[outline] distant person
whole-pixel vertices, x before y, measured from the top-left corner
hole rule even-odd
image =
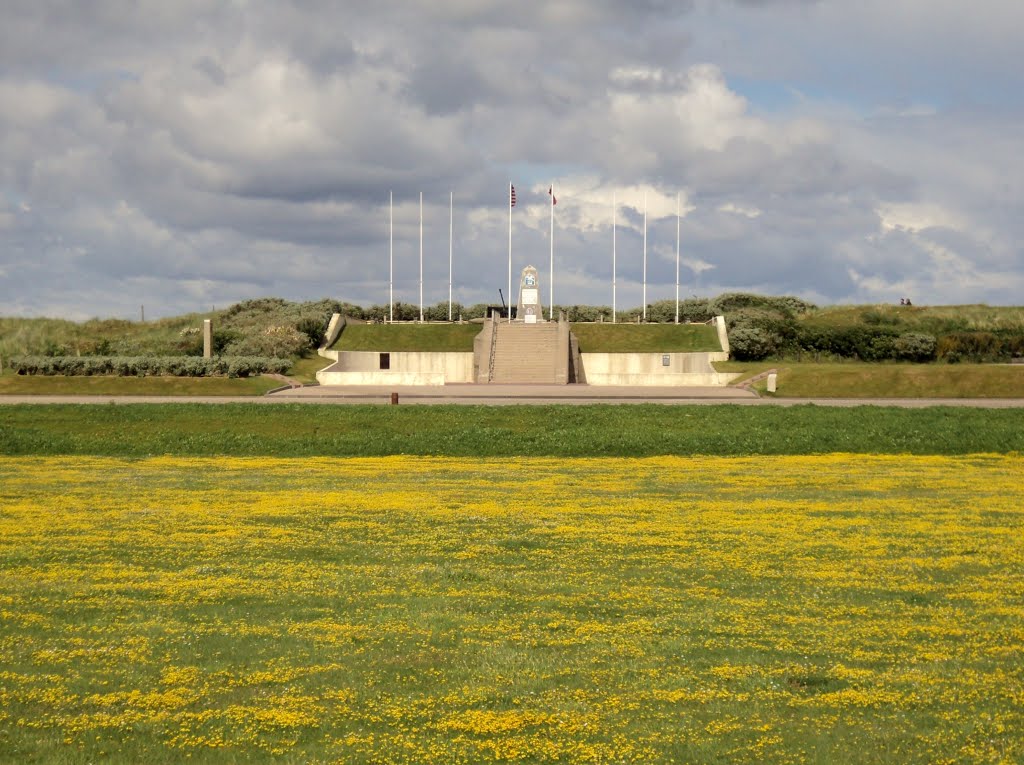
[[[911,300],[908,298],[906,298],[905,303],[905,305],[910,306],[912,305]]]
[[[906,303],[905,299],[903,298],[901,298],[900,301],[900,305],[905,305]]]

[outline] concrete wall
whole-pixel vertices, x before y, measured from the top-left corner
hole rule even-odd
[[[726,321],[724,316],[719,315],[714,317],[714,325],[716,328],[722,351],[728,355],[730,352],[730,346],[727,333]]]
[[[326,331],[324,341],[319,350],[324,350],[331,347],[335,342],[345,327],[347,322],[346,318],[339,313],[333,313]]]
[[[555,379],[557,384],[567,384],[569,380],[570,325],[564,312],[559,313],[557,342]]]
[[[737,377],[739,373],[717,373],[711,365],[711,361],[723,361],[728,359],[728,352],[705,353],[580,353],[586,382],[591,385],[684,386],[724,386]],[[667,366],[662,363],[666,355],[669,362]]]
[[[467,352],[390,352],[390,370],[380,370],[380,352],[348,351],[330,351],[325,354],[336,354],[337,363],[317,373],[317,380],[323,385],[443,385],[447,383],[465,383],[474,381],[474,353]]]
[[[490,367],[490,352],[495,330],[493,317],[488,317],[484,322],[482,330],[474,339],[474,349],[473,353],[474,361],[473,382],[486,384],[489,380]]]

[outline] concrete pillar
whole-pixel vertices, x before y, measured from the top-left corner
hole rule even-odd
[[[212,321],[206,318],[203,322],[203,345],[204,349],[203,353],[203,357],[208,359],[212,357]]]
[[[777,374],[773,372],[768,374],[767,381],[767,392],[771,393],[775,393],[777,389]]]

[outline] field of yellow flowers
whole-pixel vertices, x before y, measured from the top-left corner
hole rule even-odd
[[[521,762],[1015,763],[1024,760],[1024,461],[1020,454],[946,457],[839,455],[824,456],[596,458],[189,458],[0,457],[0,762],[246,762],[438,763]]]

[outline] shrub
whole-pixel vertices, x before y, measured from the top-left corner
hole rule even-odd
[[[254,356],[271,357],[285,357],[299,355],[311,346],[311,338],[293,327],[287,326],[271,326],[264,328],[261,332],[242,335],[229,344],[225,349],[225,355],[237,357],[250,357]]]
[[[67,356],[63,357],[17,357],[10,360],[11,368],[19,375],[81,375],[112,374],[122,376],[164,375],[171,376],[207,376],[228,375],[234,377],[265,373],[284,373],[291,367],[290,359],[259,357],[220,357],[209,359],[197,357],[88,357]]]
[[[903,333],[893,343],[894,358],[917,362],[931,361],[935,358],[937,343],[935,336],[921,333]]]
[[[776,346],[776,338],[769,333],[761,329],[753,327],[740,327],[729,334],[729,341],[732,357],[737,360],[744,361],[754,361],[763,359],[774,353]]]
[[[992,332],[954,332],[937,338],[936,355],[946,362],[968,361],[984,363],[985,362],[1008,361],[1024,352],[1024,334],[1011,330]]]
[[[716,314],[726,315],[741,308],[761,308],[778,311],[789,316],[805,313],[816,308],[814,304],[792,296],[766,296],[749,293],[725,293],[709,301],[709,308]]]

